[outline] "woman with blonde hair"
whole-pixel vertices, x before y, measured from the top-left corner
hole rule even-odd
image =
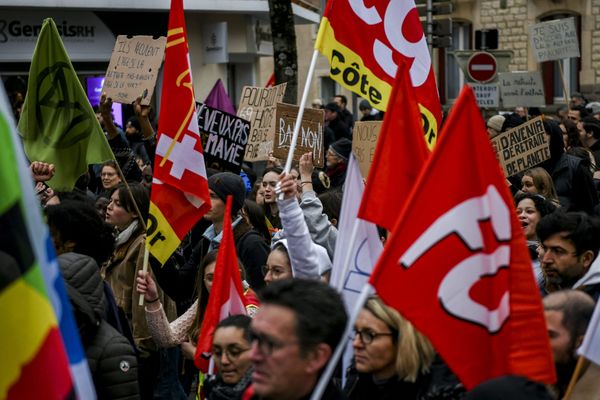
[[[527,193],[540,195],[557,206],[560,206],[560,204],[556,190],[551,175],[543,168],[539,167],[535,167],[524,172],[524,174],[521,180],[522,186],[521,191]]]
[[[464,391],[458,380],[436,356],[435,350],[429,340],[395,310],[387,306],[377,297],[371,297],[360,312],[355,324],[355,334],[353,342],[355,364],[349,369],[344,393],[349,400],[374,399],[419,399],[439,392],[459,394]]]

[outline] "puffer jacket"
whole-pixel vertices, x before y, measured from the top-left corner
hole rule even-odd
[[[105,299],[103,283],[97,264],[92,258],[81,254],[73,253],[64,253],[58,257],[60,268],[74,312],[77,323],[96,390],[98,399],[139,399],[137,361],[134,350],[129,341],[102,318],[105,312]]]

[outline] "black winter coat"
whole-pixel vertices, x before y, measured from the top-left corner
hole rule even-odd
[[[179,303],[193,300],[195,291],[196,279],[200,262],[207,252],[210,243],[206,238],[202,238],[194,248],[191,255],[183,266],[178,267],[175,258],[171,257],[163,266],[152,256],[149,261],[159,285],[169,297]],[[270,249],[264,238],[243,220],[233,228],[234,240],[237,255],[244,265],[246,272],[246,279],[253,290],[258,290],[264,286],[262,268],[266,263]]]
[[[350,367],[347,376],[347,380],[344,389],[344,394],[348,400],[425,400],[442,398],[449,399],[460,399],[464,394],[464,388],[458,379],[442,361],[437,356],[430,369],[429,373],[418,376],[416,382],[407,382],[397,378],[393,378],[383,382],[375,382],[371,374],[362,374],[357,372],[354,366]]]
[[[98,266],[94,260],[87,256],[75,253],[65,253],[58,257],[60,268],[73,309],[94,383],[98,399],[139,399],[137,361],[134,350],[129,341],[102,318],[105,313],[105,299],[103,283]]]

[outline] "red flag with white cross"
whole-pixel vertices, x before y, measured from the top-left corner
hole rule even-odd
[[[172,0],[171,5],[165,54],[163,86],[159,119],[150,212],[147,234],[147,245],[151,254],[164,264],[192,227],[210,208],[208,185],[201,141],[198,128],[192,77],[189,58],[187,37],[182,0]]]
[[[556,381],[542,307],[522,229],[514,210],[514,204],[486,132],[485,126],[471,88],[465,87],[451,112],[439,141],[419,177],[396,224],[372,275],[370,281],[386,304],[395,308],[428,337],[441,356],[468,389],[488,379],[509,374],[524,376],[532,380],[548,383]]]

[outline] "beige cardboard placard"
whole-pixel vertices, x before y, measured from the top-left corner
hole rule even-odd
[[[359,163],[359,167],[363,178],[367,178],[374,154],[377,142],[383,121],[366,121],[364,122],[356,122],[353,129],[352,149]]]
[[[537,117],[515,128],[505,132],[495,137],[491,141],[496,151],[497,157],[503,169],[506,176],[509,177],[533,167],[550,158],[549,144],[544,134],[545,132],[541,116]]]
[[[129,38],[125,35],[118,35],[106,74],[102,91],[115,102],[127,104],[133,103],[137,97],[142,97],[141,105],[149,105],[164,55],[166,42],[166,37],[159,37],[155,39],[151,36],[136,36]]]
[[[324,111],[319,109],[305,108],[303,115],[295,149],[293,156],[293,161],[298,161],[302,155],[308,152],[313,152],[313,165],[319,167],[324,167],[324,138],[323,134],[324,116]],[[276,128],[275,137],[273,143],[273,156],[282,160],[286,160],[287,158],[299,109],[298,106],[282,103],[278,103],[276,110]]]
[[[276,105],[282,101],[285,93],[286,83],[266,88],[259,87],[245,86],[242,91],[238,109],[237,116],[250,122],[251,126],[250,135],[246,149],[244,160],[249,162],[268,160],[268,153],[272,151],[276,125]]]

